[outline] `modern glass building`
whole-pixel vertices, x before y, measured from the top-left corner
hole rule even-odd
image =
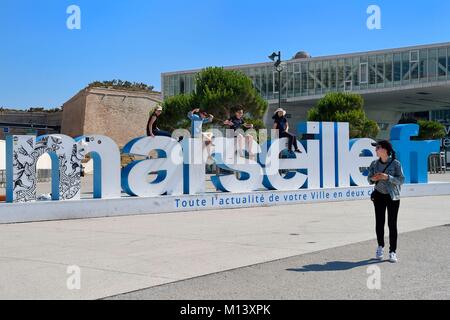
[[[307,111],[320,97],[329,92],[356,92],[364,95],[366,112],[370,118],[377,121],[382,129],[381,136],[387,136],[390,127],[398,122],[403,112],[411,112],[450,109],[450,43],[429,45],[320,57],[310,57],[306,53],[300,52],[292,59],[283,62],[283,70],[281,74],[281,83],[278,83],[278,74],[271,61],[256,64],[225,67],[225,69],[238,69],[250,77],[259,93],[269,102],[269,115],[278,104],[278,93],[280,89],[283,106],[294,120],[305,120]],[[163,98],[195,91],[195,74],[202,70],[183,71],[163,73],[161,78]]]

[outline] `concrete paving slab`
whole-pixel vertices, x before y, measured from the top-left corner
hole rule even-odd
[[[350,244],[375,238],[373,209],[370,201],[353,201],[349,202],[327,203],[195,212],[59,221],[0,225],[0,298],[19,298],[95,299],[171,282],[316,251]],[[402,200],[399,218],[399,227],[401,233],[450,223],[450,195],[436,197],[406,198]],[[66,267],[77,264],[82,270],[81,290],[68,290],[66,284],[68,276]]]

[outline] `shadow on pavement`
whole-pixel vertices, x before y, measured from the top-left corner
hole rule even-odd
[[[331,261],[324,264],[314,264],[306,265],[300,268],[292,268],[286,269],[287,271],[306,272],[334,271],[340,271],[349,270],[354,268],[373,264],[377,264],[387,262],[387,260],[367,259],[369,260],[364,260],[356,262],[338,261]]]

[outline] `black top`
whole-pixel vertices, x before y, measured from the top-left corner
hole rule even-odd
[[[281,133],[286,131],[287,125],[287,118],[283,116],[284,117],[276,117],[275,116],[274,121],[277,125],[277,128],[280,132]]]
[[[151,120],[154,115],[156,119],[155,120],[153,123],[152,130],[154,134],[157,130],[157,126],[158,116],[156,114],[152,114],[149,118],[148,122],[147,123],[146,132],[147,130],[147,136],[148,136],[152,135],[150,134],[150,130],[149,125]]]
[[[242,118],[238,119],[236,116],[232,116],[229,120],[230,121],[234,124],[231,127],[230,125],[230,129],[236,130],[241,128],[241,126],[245,123],[243,119]]]

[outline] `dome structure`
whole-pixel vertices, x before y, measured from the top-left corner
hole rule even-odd
[[[311,55],[305,51],[300,51],[296,53],[292,59],[302,59],[311,58]]]

